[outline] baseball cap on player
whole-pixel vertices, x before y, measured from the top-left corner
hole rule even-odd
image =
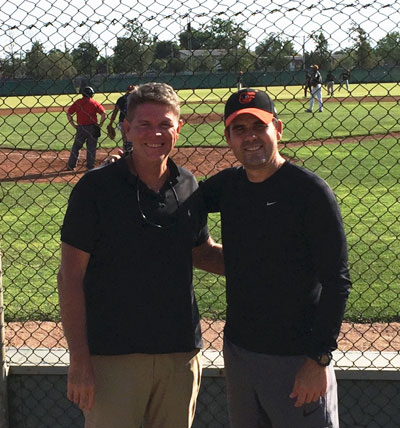
[[[317,70],[320,69],[318,68],[320,67],[316,64],[311,67]]]
[[[226,102],[224,116],[225,125],[227,128],[235,118],[241,114],[249,113],[255,116],[267,125],[272,121],[274,117],[277,118],[277,113],[273,102],[267,93],[255,89],[247,88],[241,90],[236,93],[232,94]]]

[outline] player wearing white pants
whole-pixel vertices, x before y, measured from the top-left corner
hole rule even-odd
[[[311,112],[313,111],[314,102],[315,98],[318,101],[319,105],[319,112],[322,112],[323,110],[322,90],[322,85],[320,84],[315,85],[317,86],[312,87],[311,92],[310,103],[308,111]]]
[[[319,66],[315,64],[311,67],[310,72],[310,83],[311,87],[310,96],[310,103],[309,107],[306,111],[310,113],[313,111],[314,99],[317,99],[319,103],[319,112],[323,112],[322,91],[322,77],[319,71]]]

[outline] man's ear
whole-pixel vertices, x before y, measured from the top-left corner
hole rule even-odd
[[[131,127],[130,123],[128,122],[126,118],[125,118],[122,125],[126,135],[129,131],[130,131]]]
[[[174,147],[179,137],[181,128],[182,128],[183,124],[184,123],[182,119],[179,119],[178,125],[176,129],[176,133],[174,137],[173,146]]]
[[[224,131],[224,135],[227,143],[230,148],[230,134],[229,127],[226,127]]]
[[[179,119],[179,121],[177,129],[177,133],[179,134],[182,127],[184,123],[182,119]]]
[[[275,122],[275,126],[277,134],[277,140],[280,141],[282,137],[283,131],[283,124],[281,120],[277,119]]]

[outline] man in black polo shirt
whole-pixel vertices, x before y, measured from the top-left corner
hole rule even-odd
[[[266,93],[251,89],[245,89],[232,95],[225,105],[225,136],[230,147],[242,166],[224,170],[200,185],[208,212],[221,212],[227,295],[227,316],[224,334],[224,354],[231,428],[338,428],[337,397],[336,382],[331,360],[340,328],[350,287],[346,243],[341,216],[334,194],[327,183],[313,173],[286,161],[278,152],[278,142],[282,135],[283,125],[277,116],[274,104]]]
[[[186,170],[174,164],[169,155],[178,138],[182,123],[179,117],[179,98],[171,87],[160,83],[149,83],[136,88],[129,97],[127,116],[124,123],[126,135],[133,144],[133,152],[115,162],[86,174],[72,191],[61,234],[62,258],[58,277],[61,315],[70,353],[70,365],[68,379],[68,398],[85,411],[86,428],[120,428],[124,426],[155,428],[189,428],[192,424],[201,375],[200,347],[201,335],[198,308],[194,297],[192,281],[192,260],[197,267],[223,273],[222,249],[209,238],[205,217],[200,215],[198,197],[192,194],[198,186],[194,176]]]

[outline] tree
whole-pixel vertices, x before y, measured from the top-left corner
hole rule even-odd
[[[224,20],[220,18],[213,18],[209,26],[204,30],[193,29],[189,22],[185,31],[179,34],[180,45],[181,49],[194,50],[203,50],[224,49],[228,50],[234,48],[244,48],[246,45],[246,39],[248,32],[231,20]]]
[[[220,18],[213,18],[208,29],[210,36],[205,42],[206,47],[210,50],[217,49],[222,49],[226,50],[226,54],[219,62],[223,70],[237,72],[242,69],[248,69],[249,65],[246,44],[246,39],[248,32],[238,25],[232,20],[224,20]]]
[[[214,58],[210,55],[208,54],[209,55],[199,56],[193,57],[191,61],[189,61],[186,68],[187,68],[194,72],[208,72],[213,71],[216,67],[216,62]]]
[[[159,59],[165,59],[174,58],[178,56],[179,54],[179,48],[176,42],[168,41],[158,41],[155,43],[154,58]]]
[[[333,53],[334,63],[332,67],[333,68],[342,67],[340,68],[350,69],[354,68],[356,60],[355,59],[355,54],[351,48],[344,48],[346,49],[339,50]]]
[[[192,28],[191,24],[187,24],[187,30],[179,34],[180,49],[193,50],[206,49],[207,40],[211,39],[211,35],[209,31],[205,31],[197,30]]]
[[[185,65],[184,61],[178,58],[170,58],[168,61],[167,65],[167,69],[169,72],[176,73],[183,72],[185,69]]]
[[[106,74],[108,75],[113,73],[113,59],[110,57],[106,57],[100,56],[100,57],[97,62],[97,73],[102,74]]]
[[[67,52],[63,52],[57,49],[53,49],[48,53],[47,58],[49,67],[46,74],[47,78],[54,79],[52,80],[67,78],[73,78],[77,73],[77,71],[73,64],[73,60],[71,55]]]
[[[223,48],[229,50],[233,49],[246,48],[246,38],[249,33],[239,25],[230,19],[226,20],[219,18],[213,18],[210,26],[208,30],[210,37],[205,40],[206,47],[210,49],[219,49]]]
[[[256,58],[255,54],[251,52],[246,48],[241,48],[237,49],[234,49],[230,51],[218,60],[221,66],[223,71],[232,72],[246,71],[250,71],[254,69],[254,65],[256,62]]]
[[[350,30],[349,36],[354,42],[352,49],[354,53],[355,65],[356,67],[366,69],[372,68],[376,66],[378,61],[369,41],[369,35],[359,26],[354,23]]]
[[[141,74],[149,69],[153,58],[153,42],[149,35],[137,21],[134,20],[125,25],[127,32],[126,36],[117,38],[117,42],[114,48],[113,66],[115,73],[136,72]]]
[[[184,71],[186,66],[185,61],[178,58],[169,58],[167,59],[156,59],[151,63],[152,68],[155,72],[162,73],[162,72],[167,73],[178,73]]]
[[[25,60],[20,56],[22,55],[17,56],[12,52],[7,55],[7,57],[0,60],[0,77],[2,78],[9,79],[25,77],[26,75],[26,71]]]
[[[77,48],[72,51],[73,64],[76,69],[78,74],[82,75],[91,76],[95,75],[97,70],[97,59],[99,55],[99,52],[96,46],[90,42],[86,41],[80,43]]]
[[[314,51],[313,51],[308,54],[307,63],[311,64],[315,64],[319,65],[320,69],[329,69],[332,67],[331,54],[328,48],[328,41],[322,32],[317,35],[312,35],[311,38],[316,43],[316,47]]]
[[[188,23],[186,30],[178,35],[181,49],[193,51],[204,50],[205,54],[201,57],[195,56],[186,61],[188,69],[194,71],[210,71],[215,70],[218,62],[225,71],[239,70],[241,68],[247,68],[246,54],[246,39],[248,32],[231,20],[224,20],[220,18],[213,18],[208,26],[201,30],[192,28],[191,23]],[[225,50],[227,54],[217,60],[213,57],[212,50]]]
[[[27,76],[37,80],[46,78],[49,67],[48,59],[42,44],[38,41],[34,41],[32,45],[31,50],[27,52],[25,57],[26,71]]]
[[[293,46],[293,42],[275,33],[273,33],[269,36],[256,47],[255,52],[257,58],[256,63],[258,69],[276,71],[287,69],[292,60],[293,56],[297,54]]]
[[[393,66],[400,66],[400,32],[391,32],[377,42],[377,45],[375,51],[382,65]]]

